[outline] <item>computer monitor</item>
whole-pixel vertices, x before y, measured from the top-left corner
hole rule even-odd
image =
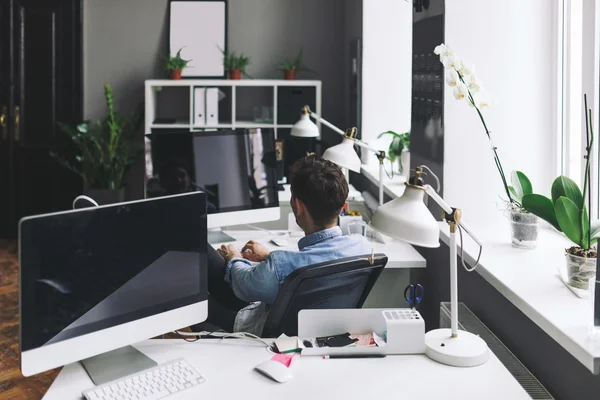
[[[173,196],[69,211],[23,218],[19,224],[21,371],[28,376],[81,360],[92,361],[94,356],[175,330],[205,321],[207,317],[207,285],[206,272],[207,254],[206,193],[197,192]],[[137,370],[145,369],[157,364],[152,363]],[[95,383],[103,382],[95,379],[84,362]],[[125,370],[123,376],[137,371]]]
[[[272,129],[249,129],[245,130],[225,130],[198,132],[155,132],[147,136],[146,149],[146,196],[150,198],[176,193],[199,190],[207,192],[208,210],[208,228],[214,228],[278,220],[280,215],[277,185],[277,152],[274,134]]]

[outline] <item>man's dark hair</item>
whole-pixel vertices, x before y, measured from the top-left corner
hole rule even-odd
[[[333,163],[318,156],[312,155],[297,160],[291,167],[291,175],[290,179],[292,195],[299,200],[303,202],[316,225],[323,227],[334,222],[339,215],[347,199],[349,191],[347,180],[339,167]]]

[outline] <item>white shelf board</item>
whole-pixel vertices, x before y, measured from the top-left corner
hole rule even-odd
[[[236,121],[235,124],[236,128],[275,128],[276,126],[275,124],[266,122],[243,121]]]
[[[213,125],[209,125],[199,126],[193,125],[191,128],[195,130],[208,129],[232,129],[234,125],[230,124],[215,124]]]
[[[260,79],[224,80],[209,80],[187,79],[180,80],[146,80],[146,86],[157,87],[190,87],[195,86],[199,87],[216,86],[236,86],[243,87],[262,86],[266,87],[281,86],[290,86],[294,87],[301,86],[321,86],[321,81],[315,80],[295,80],[291,81],[285,80],[264,80]]]
[[[172,124],[151,124],[150,127],[152,129],[188,129],[192,126],[188,123],[187,124],[183,123],[174,123]]]

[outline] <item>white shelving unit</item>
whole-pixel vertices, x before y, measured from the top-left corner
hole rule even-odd
[[[274,129],[277,138],[277,129],[287,129],[292,128],[292,124],[278,124],[278,96],[280,87],[315,87],[315,112],[321,116],[321,108],[322,82],[314,80],[198,80],[184,79],[182,80],[146,80],[145,85],[145,135],[151,134],[154,129],[187,129],[191,132],[200,132],[205,130],[246,128],[250,129],[255,128]],[[208,87],[230,88],[231,94],[225,101],[229,101],[231,109],[231,121],[221,121],[217,124],[202,126],[194,126],[194,89],[199,88],[210,88]],[[260,87],[272,90],[272,99],[273,123],[267,122],[237,120],[236,105],[237,92],[239,87]],[[157,112],[157,94],[164,88],[188,88],[189,104],[188,118],[183,120],[177,120],[172,123],[155,123]],[[298,119],[302,111],[298,108]],[[263,106],[272,106],[269,104],[259,104]]]

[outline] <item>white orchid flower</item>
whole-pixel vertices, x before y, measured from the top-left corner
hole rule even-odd
[[[463,100],[467,98],[468,98],[468,92],[466,86],[461,82],[455,87],[453,93],[454,97],[458,100]]]
[[[472,94],[473,93],[478,93],[481,89],[481,87],[475,74],[473,74],[469,76],[467,83],[468,87]]]
[[[461,61],[460,66],[458,69],[459,73],[464,77],[471,75],[474,71],[474,67],[473,64],[465,62],[466,61]]]
[[[459,57],[453,54],[449,56],[444,56],[442,60],[441,60],[445,67],[445,68],[450,69],[459,70],[461,65],[461,61]]]
[[[439,57],[446,57],[450,56],[454,54],[450,46],[443,44],[443,43],[437,46],[436,46],[434,50],[434,54],[441,56]]]
[[[446,83],[451,87],[455,87],[460,82],[458,73],[453,69],[450,69],[446,75]]]
[[[482,98],[477,99],[477,105],[479,109],[484,109],[490,107],[490,100],[488,99],[484,96],[480,97]]]

